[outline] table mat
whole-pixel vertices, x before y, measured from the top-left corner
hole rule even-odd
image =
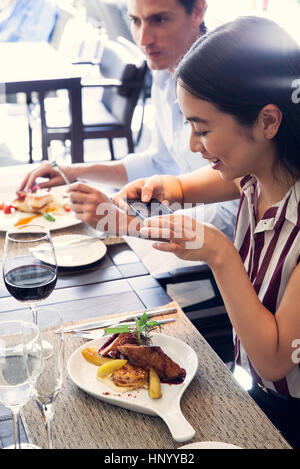
[[[176,302],[168,304],[178,308],[175,322],[165,325],[162,331],[166,334],[176,337],[186,342],[196,351],[199,361],[199,369],[194,379],[182,397],[181,406],[184,415],[196,431],[195,438],[188,443],[199,441],[220,441],[234,444],[244,448],[289,449],[289,446],[272,424],[245,391],[235,382],[230,371],[211,348],[185,315]],[[53,424],[53,439],[55,449],[174,449],[182,445],[173,440],[167,427],[161,419],[117,407],[92,397],[77,388],[66,374],[63,387],[57,401]],[[43,448],[47,448],[47,440],[42,418],[35,402],[31,400],[23,409],[31,442]],[[65,334],[65,356],[66,362],[75,349],[85,342],[71,334]]]

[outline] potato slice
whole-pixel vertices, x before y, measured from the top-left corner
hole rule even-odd
[[[83,348],[82,353],[83,357],[89,362],[97,366],[100,366],[110,361],[114,360],[111,358],[104,357],[98,354],[98,349],[95,347],[88,347],[84,349]]]
[[[149,375],[149,387],[148,389],[149,397],[153,399],[158,399],[162,397],[161,388],[160,378],[156,372],[153,368],[150,368]]]
[[[115,371],[123,367],[127,362],[127,360],[117,359],[118,360],[113,360],[104,364],[98,368],[97,372],[97,376],[101,378],[109,375]]]

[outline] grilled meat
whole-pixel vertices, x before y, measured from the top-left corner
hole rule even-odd
[[[131,363],[140,367],[145,370],[149,371],[151,367],[156,371],[162,381],[179,381],[184,379],[186,372],[176,363],[165,354],[159,346],[140,346],[127,343],[123,345],[118,343],[117,348],[121,353],[122,355],[126,356]]]

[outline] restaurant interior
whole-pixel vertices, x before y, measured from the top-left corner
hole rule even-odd
[[[213,448],[218,449],[291,449],[290,445],[247,394],[253,384],[251,375],[235,362],[234,332],[212,272],[204,262],[186,262],[157,251],[143,241],[130,236],[108,236],[69,214],[71,223],[66,223],[57,215],[57,226],[51,226],[51,213],[47,221],[46,232],[49,226],[49,245],[56,253],[56,260],[36,255],[43,264],[56,264],[55,287],[45,301],[35,307],[27,301],[27,306],[8,288],[5,276],[9,254],[8,232],[13,226],[15,204],[5,219],[6,195],[15,193],[26,174],[48,161],[56,168],[79,164],[118,163],[128,154],[145,152],[151,147],[155,125],[155,111],[151,94],[152,72],[132,38],[126,0],[51,0],[45,14],[36,1],[0,0],[0,79],[0,204],[0,260],[3,272],[0,278],[0,448],[106,449],[121,455],[117,450],[144,450],[139,455],[145,463],[147,451],[152,448],[160,455],[165,450]],[[94,339],[103,345],[103,339],[75,334],[84,329],[82,325],[111,317],[124,321],[129,313],[134,322],[137,312],[157,310],[163,322],[165,307],[171,307],[164,332],[171,337],[171,343],[162,341],[167,350],[188,356],[181,366],[188,371],[184,383],[175,387],[165,384],[171,405],[152,399],[155,404],[144,404],[137,391],[127,392],[127,397],[102,387],[98,390],[92,354],[84,361],[87,340]],[[29,311],[39,311],[39,332],[49,347],[61,347],[57,339],[64,340],[64,358],[60,348],[54,356],[62,361],[53,410],[51,400],[43,402],[37,395],[37,383],[47,368],[47,358],[43,357],[44,367],[27,402],[15,411],[5,403],[1,370],[1,322],[16,320]],[[207,0],[205,23],[209,31],[237,17],[251,15],[271,19],[280,25],[300,44],[300,0]],[[34,24],[22,27],[21,8],[30,8],[35,9]],[[63,243],[74,237],[74,247],[68,247],[68,256],[59,258],[59,237]],[[112,197],[117,188],[94,183],[94,187]],[[131,77],[127,57],[130,53],[135,59],[135,75]],[[79,238],[90,238],[91,244],[75,246]],[[57,333],[53,343],[53,328],[64,330],[64,339]],[[120,76],[118,62],[129,74]],[[63,318],[56,319],[57,309]],[[38,215],[29,213],[31,219]]]

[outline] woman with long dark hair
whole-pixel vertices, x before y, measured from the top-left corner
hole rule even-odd
[[[143,235],[167,239],[170,243],[155,243],[154,247],[162,251],[173,253],[183,259],[205,261],[212,270],[234,329],[236,362],[248,370],[256,383],[251,394],[295,449],[300,447],[299,421],[300,415],[300,216],[300,48],[287,33],[274,22],[259,17],[242,17],[203,36],[193,45],[176,70],[178,99],[183,113],[191,127],[190,148],[211,163],[209,167],[179,177],[163,176],[139,180],[123,190],[117,198],[139,196],[146,202],[151,196],[172,202],[205,203],[240,198],[234,244],[213,226],[202,224],[178,214],[147,219],[141,231]]]

